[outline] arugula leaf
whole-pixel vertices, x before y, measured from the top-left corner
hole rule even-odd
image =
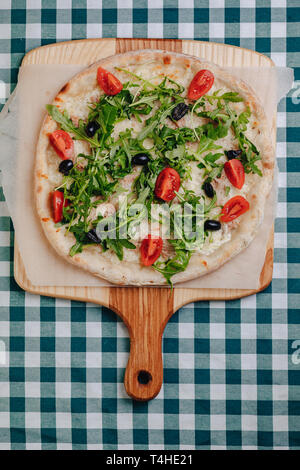
[[[165,157],[170,161],[183,158],[185,153],[185,145],[178,145],[178,146],[171,150],[166,151],[165,153]]]
[[[128,240],[126,239],[116,239],[116,240],[107,238],[109,239],[104,240],[102,243],[104,246],[104,250],[109,249],[110,249],[115,252],[115,253],[119,259],[119,260],[123,261],[124,253],[123,248],[130,249],[136,249],[136,246]]]
[[[176,103],[172,103],[171,105],[167,103],[165,106],[161,106],[159,110],[154,117],[155,118],[150,118],[148,122],[147,120],[147,125],[141,130],[137,137],[137,140],[141,141],[145,139],[148,135],[152,133],[157,126],[165,121],[165,120],[170,114],[172,110],[177,105],[177,101]]]
[[[176,248],[176,240],[169,240],[169,243],[175,247],[175,256],[164,262],[160,262],[158,261],[153,264],[153,268],[164,276],[170,286],[173,287],[171,279],[177,273],[185,271],[189,263],[192,252],[180,249],[181,248]]]
[[[217,126],[212,123],[208,123],[204,125],[203,126],[203,130],[207,137],[213,140],[217,140],[226,137],[228,133],[229,125],[225,125],[220,121],[219,120]]]
[[[137,136],[137,140],[140,141],[146,140],[145,139],[146,137],[153,132],[153,131],[159,123],[160,122],[159,119],[155,119],[141,130]]]
[[[221,148],[222,148],[222,146],[215,144],[213,140],[208,137],[204,135],[202,135],[199,142],[198,148],[196,154],[199,155],[206,151],[213,150],[217,150]]]
[[[119,67],[115,67],[116,70],[121,71],[137,79],[142,82],[146,85],[151,87],[152,88],[156,88],[156,86],[150,82],[151,81],[145,79],[138,75],[126,69]]]
[[[138,197],[135,201],[135,204],[144,204],[149,195],[150,191],[150,187],[148,186],[141,190]]]
[[[236,126],[240,128],[238,129],[241,131],[246,131],[247,129],[247,124],[249,123],[249,119],[251,115],[251,112],[249,106],[247,106],[246,110],[239,115],[236,121]]]
[[[99,113],[98,117],[98,121],[102,128],[103,133],[106,134],[110,133],[112,131],[118,112],[118,108],[107,103],[101,107],[101,113]]]
[[[242,102],[243,100],[243,98],[237,93],[239,92],[227,92],[217,98],[225,101],[236,102]]]
[[[183,195],[178,192],[176,194],[179,200],[179,204],[172,205],[171,220],[170,218],[171,227],[175,240],[171,241],[176,244],[177,249],[186,250],[192,252],[196,249],[202,248],[205,239],[204,224],[204,218],[209,216],[210,211],[215,208],[217,199],[216,194],[207,204],[203,196],[197,196],[193,191],[184,189],[184,193]]]
[[[210,171],[212,170],[212,168],[218,167],[221,165],[216,164],[216,161],[224,154],[220,153],[218,153],[212,154],[214,153],[210,152],[203,157],[204,158],[199,157],[197,158],[199,159],[201,158],[200,163],[197,165],[199,169],[205,168]],[[221,166],[223,167],[223,163]]]
[[[106,246],[115,252],[115,253],[121,262],[123,259],[123,246],[120,242],[119,240],[107,239],[105,241]]]
[[[81,242],[77,241],[71,248],[69,252],[69,254],[72,258],[76,253],[78,253],[82,252],[83,246],[83,244]]]
[[[261,160],[261,156],[259,151],[253,143],[249,140],[245,134],[246,129],[249,122],[249,117],[251,116],[251,112],[248,106],[247,109],[238,116],[232,123],[232,127],[239,144],[239,146],[242,151],[240,159],[243,164],[246,173],[255,173],[262,177],[262,172],[254,162]],[[228,106],[229,112],[233,113]]]
[[[219,165],[212,169],[210,172],[206,173],[206,180],[209,182],[213,181],[216,178],[220,178],[221,175],[223,170],[224,165],[222,164],[223,165]]]
[[[195,134],[193,129],[183,127],[181,128],[173,129],[165,125],[163,125],[152,137],[154,140],[156,147],[163,151],[169,150],[173,150],[177,145],[185,144],[187,142],[194,142],[198,140]],[[197,128],[198,134],[202,135],[202,128]]]
[[[120,239],[119,241],[121,245],[124,245],[122,246],[128,249],[136,249],[136,246],[128,240],[126,239]]]
[[[121,71],[133,77],[144,84],[145,86],[157,91],[159,94],[163,93],[163,94],[171,96],[180,94],[184,91],[184,87],[179,84],[173,80],[166,76],[164,77],[162,81],[159,85],[155,85],[151,82],[134,73],[133,72],[123,68],[118,67],[114,67],[117,68],[115,69]],[[174,85],[174,87],[170,86],[169,88],[167,85],[168,84]]]
[[[239,102],[243,101],[243,98],[236,92],[226,92],[221,95],[219,95],[219,94],[221,90],[217,90],[211,95],[204,95],[203,99],[207,99],[207,100],[211,105],[216,99],[219,103],[221,100],[229,102]]]
[[[129,112],[134,113],[138,119],[138,114],[143,114],[145,115],[150,114],[154,106],[155,102],[159,99],[159,95],[157,94],[149,94],[148,92],[144,92],[142,91],[139,95],[138,100],[136,101],[132,100],[134,101],[129,105]]]
[[[197,116],[206,118],[212,121],[207,123],[202,126],[202,132],[209,138],[213,140],[217,140],[227,136],[230,127],[234,118],[233,114],[224,113],[224,109],[227,110],[226,103],[225,108],[219,107],[219,106],[213,110],[204,110],[197,113],[197,105],[193,107],[193,111]]]
[[[80,127],[76,127],[68,116],[65,110],[63,114],[55,105],[46,105],[47,110],[52,119],[59,123],[62,129],[69,132],[73,133],[75,137],[79,140],[85,140],[91,144],[94,147],[98,145],[98,141],[95,139],[89,138],[86,134],[84,130],[83,123]]]

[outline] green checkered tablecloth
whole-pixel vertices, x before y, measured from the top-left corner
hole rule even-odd
[[[123,375],[128,356],[129,342],[126,328],[108,309],[90,304],[36,296],[24,292],[16,285],[13,275],[13,229],[2,192],[0,209],[0,449],[278,449],[300,449],[300,271],[299,230],[300,197],[299,184],[300,160],[300,133],[297,128],[300,122],[300,4],[298,0],[109,0],[0,0],[0,97],[2,105],[16,85],[18,69],[24,53],[33,48],[58,41],[95,37],[157,37],[208,40],[246,47],[270,56],[277,65],[294,67],[296,81],[294,90],[280,102],[278,115],[277,152],[279,171],[278,215],[275,226],[275,261],[273,282],[263,293],[240,300],[223,302],[199,302],[185,306],[173,316],[166,329],[163,341],[165,374],[163,388],[156,399],[147,403],[135,402],[127,397],[123,387]]]

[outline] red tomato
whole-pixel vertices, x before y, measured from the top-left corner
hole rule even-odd
[[[197,73],[192,80],[189,87],[188,92],[188,98],[191,100],[197,100],[202,96],[208,92],[211,88],[214,82],[214,77],[213,73],[208,70],[204,69],[197,72]]]
[[[250,206],[249,203],[244,197],[240,196],[236,196],[232,198],[231,198],[224,206],[221,213],[220,221],[223,222],[229,222],[233,220],[248,211]]]
[[[245,173],[244,168],[240,160],[236,159],[231,159],[225,163],[224,168],[227,177],[231,184],[240,190],[243,186],[245,181]]]
[[[63,130],[56,130],[49,136],[50,142],[56,152],[60,158],[64,160],[67,159],[72,159],[74,152],[74,143],[71,137],[68,133]]]
[[[97,71],[97,80],[100,87],[107,95],[115,95],[119,93],[122,89],[123,88],[123,84],[111,73],[100,67],[99,67]]]
[[[161,171],[157,178],[155,186],[155,195],[161,199],[165,201],[170,201],[175,198],[176,194],[173,192],[179,190],[180,186],[180,177],[177,171],[172,168],[168,167]]]
[[[161,237],[154,237],[149,234],[147,238],[146,238],[142,241],[140,249],[141,255],[141,261],[143,265],[148,266],[153,265],[154,263],[159,257],[161,253],[163,245],[163,242]]]
[[[64,195],[62,191],[56,190],[51,193],[51,199],[53,214],[53,218],[55,223],[57,223],[61,221],[63,217],[63,207],[67,207],[70,203],[68,199],[64,200]]]

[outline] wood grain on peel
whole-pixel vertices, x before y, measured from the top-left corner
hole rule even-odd
[[[115,54],[115,45],[116,41],[114,38],[96,39],[91,39],[61,42],[62,43],[54,43],[31,50],[25,55],[22,61],[22,65],[35,64],[68,64],[89,65],[99,60],[109,56]]]
[[[173,52],[177,52],[182,53],[182,40],[162,39],[138,39],[116,38],[116,54],[130,51],[148,49],[159,49],[168,51]]]
[[[130,354],[125,374],[124,384],[128,395],[137,400],[148,400],[155,397],[159,392],[163,381],[162,338],[163,332],[168,320],[174,312],[174,292],[169,288],[119,288],[110,288],[109,303],[109,307],[117,313],[125,323],[128,328],[130,339]],[[139,379],[140,373],[144,379],[140,384]]]
[[[270,279],[272,279],[273,267],[273,260],[274,254],[273,247],[272,247],[267,250],[267,251],[264,264],[261,272],[259,280],[260,282],[260,290],[262,290],[266,288],[270,283]]]

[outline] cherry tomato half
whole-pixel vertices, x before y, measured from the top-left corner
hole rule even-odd
[[[54,132],[50,134],[49,138],[52,146],[56,152],[59,157],[64,160],[67,159],[72,159],[74,152],[74,143],[71,137],[68,133],[63,130],[55,130]]]
[[[223,222],[229,222],[233,220],[248,211],[250,206],[249,203],[244,197],[240,196],[236,196],[227,201],[227,202],[224,206],[221,212],[222,216],[221,214],[220,221]]]
[[[208,92],[211,88],[214,82],[214,77],[213,73],[208,70],[204,69],[197,72],[197,73],[192,80],[189,87],[188,92],[188,98],[191,100],[197,100],[202,96]]]
[[[159,257],[161,253],[163,245],[163,242],[161,237],[155,237],[150,234],[149,234],[147,238],[146,238],[142,241],[140,249],[141,257],[141,261],[143,265],[148,266],[153,265],[154,263]]]
[[[176,170],[172,168],[168,167],[159,173],[156,181],[155,188],[155,195],[159,198],[165,201],[170,201],[175,198],[176,195],[174,191],[178,191],[180,187],[180,176]]]
[[[245,180],[245,173],[243,165],[240,160],[236,159],[232,159],[228,161],[227,161],[224,166],[225,173],[228,179],[234,187],[240,189],[243,187]]]
[[[57,223],[61,221],[63,217],[63,207],[67,207],[70,203],[70,201],[66,199],[65,201],[63,192],[56,190],[51,193],[51,202],[52,206],[54,223]]]
[[[119,81],[120,80],[111,73],[104,69],[100,67],[99,67],[97,71],[97,80],[100,87],[107,95],[111,95],[112,96],[117,94],[122,90],[123,86],[123,84]]]

